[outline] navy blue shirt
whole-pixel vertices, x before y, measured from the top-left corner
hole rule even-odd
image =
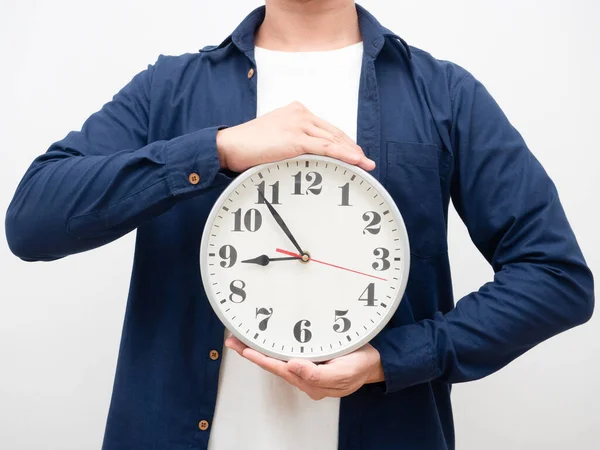
[[[380,351],[386,382],[368,385],[341,401],[338,449],[454,449],[454,434],[450,396],[451,384],[478,379],[494,372],[543,340],[589,319],[593,309],[593,279],[566,218],[553,183],[482,84],[464,69],[410,46],[357,5],[364,46],[358,109],[358,143],[378,167],[372,173],[388,189],[403,215],[408,230],[412,254],[409,284],[400,306],[390,323],[371,343]],[[200,278],[199,249],[203,227],[213,203],[235,174],[220,169],[216,146],[218,127],[233,126],[256,118],[257,75],[254,57],[254,32],[264,19],[264,7],[253,11],[222,44],[179,56],[161,56],[86,121],[81,131],[71,132],[34,161],[20,183],[6,216],[7,239],[13,253],[26,261],[49,261],[102,246],[137,228],[135,258],[113,392],[103,446],[105,450],[158,449],[183,450],[207,448],[216,399],[220,361],[209,358],[211,350],[222,350],[224,329],[208,303]],[[454,304],[447,248],[447,218],[450,198],[468,229],[472,240],[495,271],[494,280]],[[205,431],[198,424],[205,419],[209,425]],[[189,176],[199,174],[199,184]]]

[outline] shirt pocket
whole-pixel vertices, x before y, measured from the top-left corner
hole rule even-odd
[[[384,184],[397,205],[405,223],[409,239],[411,254],[421,258],[426,258],[447,252],[447,236],[444,204],[442,194],[440,163],[443,153],[442,149],[436,145],[410,142],[388,141],[387,146],[388,160],[386,180]]]

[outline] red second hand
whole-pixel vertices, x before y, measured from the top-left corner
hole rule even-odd
[[[318,263],[344,270],[362,275],[380,280],[387,281],[385,278],[383,278],[368,274],[350,269],[336,265],[321,261],[310,257],[309,260]],[[299,254],[278,248],[277,247],[276,252],[295,257],[301,258],[303,257]]]

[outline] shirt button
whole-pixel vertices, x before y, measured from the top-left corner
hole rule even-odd
[[[253,76],[255,72],[254,68],[250,68],[247,75],[250,80]]]
[[[194,185],[196,185],[199,183],[200,179],[199,175],[196,173],[191,173],[188,177],[189,182]]]
[[[219,357],[219,352],[216,350],[211,350],[209,354],[210,359],[214,361],[218,359]]]
[[[205,420],[201,420],[198,425],[198,426],[200,430],[205,431],[207,430],[209,426],[209,422]]]

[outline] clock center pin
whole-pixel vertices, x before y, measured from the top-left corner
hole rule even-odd
[[[301,262],[306,263],[310,261],[310,254],[308,252],[304,251],[301,258]]]

